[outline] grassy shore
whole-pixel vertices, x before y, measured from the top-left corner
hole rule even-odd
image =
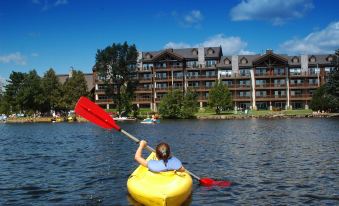
[[[236,119],[259,118],[288,118],[319,117],[339,117],[339,113],[321,113],[319,114],[315,113],[311,110],[285,110],[279,111],[259,110],[257,111],[253,110],[249,110],[247,113],[239,111],[235,112],[236,111],[226,111],[219,113],[221,114],[216,114],[215,111],[209,108],[204,108],[199,110],[199,112],[195,114],[195,118],[200,119]],[[8,118],[6,122],[9,123],[23,123],[36,122],[45,123],[52,122],[52,117],[17,117],[15,118]],[[149,116],[153,113],[150,109],[141,109],[137,119],[143,119]],[[76,122],[87,122],[87,120],[81,117],[77,117]],[[61,121],[65,121],[63,118]]]

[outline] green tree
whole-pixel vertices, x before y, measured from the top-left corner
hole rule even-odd
[[[59,110],[62,106],[62,86],[57,77],[55,72],[51,67],[44,75],[41,82],[43,90],[44,98],[45,96],[44,109],[46,111],[50,111],[51,109],[56,110],[54,109]]]
[[[163,118],[178,118],[181,116],[181,112],[182,102],[183,96],[182,91],[178,90],[173,90],[175,91],[169,91],[162,99],[159,105],[159,112]]]
[[[100,79],[104,81],[105,87],[105,91],[107,96],[112,98],[117,107],[119,114],[124,110],[129,112],[131,107],[131,102],[135,88],[137,83],[134,77],[136,70],[136,66],[138,53],[135,45],[128,45],[126,41],[122,44],[112,44],[112,46],[109,46],[102,50],[98,50],[96,56],[96,62],[94,67],[97,72]]]
[[[9,80],[7,80],[7,84],[5,87],[4,101],[8,104],[10,108],[10,112],[21,112],[23,108],[22,102],[19,102],[19,99],[17,98],[20,90],[22,89],[25,78],[28,75],[25,73],[12,71],[12,72],[9,77]]]
[[[190,90],[184,95],[182,91],[178,90],[174,90],[172,91],[171,91],[163,97],[159,105],[159,112],[163,118],[181,118],[183,119],[188,118],[192,118],[197,111],[198,110],[197,105],[197,100],[198,94]]]
[[[183,99],[181,111],[181,114],[182,118],[191,118],[195,115],[194,114],[198,112],[198,94],[195,92],[189,89],[186,93]]]
[[[74,109],[76,103],[81,96],[88,96],[86,79],[84,75],[81,71],[73,70],[72,73],[71,77],[66,80],[62,87],[63,98],[61,104],[59,101],[58,106],[58,107],[63,110],[67,110],[68,111]]]
[[[44,102],[44,97],[43,90],[41,86],[41,79],[40,77],[35,70],[32,70],[26,75],[24,80],[22,84],[22,86],[18,92],[17,99],[20,105],[22,105],[22,108],[25,112],[34,113],[38,111],[42,111],[40,109]]]
[[[214,86],[211,88],[209,92],[208,103],[210,107],[214,107],[216,112],[216,114],[220,114],[221,110],[225,110],[231,108],[232,106],[232,100],[230,91],[229,91],[227,86],[225,85],[220,81],[216,81]]]
[[[334,62],[333,60],[333,65],[336,65],[335,69],[331,71],[328,82],[316,90],[313,96],[310,104],[310,108],[313,110],[321,110],[333,112],[339,112],[339,71],[338,64],[339,50],[337,50],[335,54],[336,54],[336,58]]]

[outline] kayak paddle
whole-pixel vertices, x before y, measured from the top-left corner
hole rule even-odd
[[[119,127],[115,122],[112,117],[96,104],[85,97],[81,97],[78,101],[75,107],[75,113],[82,117],[99,126],[106,129],[114,129],[122,133],[135,142],[138,143],[141,141],[135,137]],[[192,176],[199,181],[201,185],[206,186],[216,186],[227,187],[231,185],[231,182],[227,181],[217,181],[210,178],[201,178],[186,169],[187,172]],[[146,149],[151,152],[155,152],[155,150],[151,147],[147,145]]]

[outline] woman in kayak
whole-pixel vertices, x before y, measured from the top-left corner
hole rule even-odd
[[[141,140],[135,154],[135,159],[137,162],[145,167],[147,167],[150,171],[155,172],[159,172],[176,170],[177,171],[184,172],[185,170],[180,160],[175,157],[172,156],[170,152],[170,148],[168,144],[166,143],[161,143],[157,145],[156,150],[156,156],[158,160],[148,160],[150,161],[145,160],[142,156],[142,150],[147,146],[147,142],[143,140]]]

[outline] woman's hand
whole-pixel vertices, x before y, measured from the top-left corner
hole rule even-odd
[[[139,144],[140,147],[145,148],[147,146],[147,142],[145,140],[141,140]]]

